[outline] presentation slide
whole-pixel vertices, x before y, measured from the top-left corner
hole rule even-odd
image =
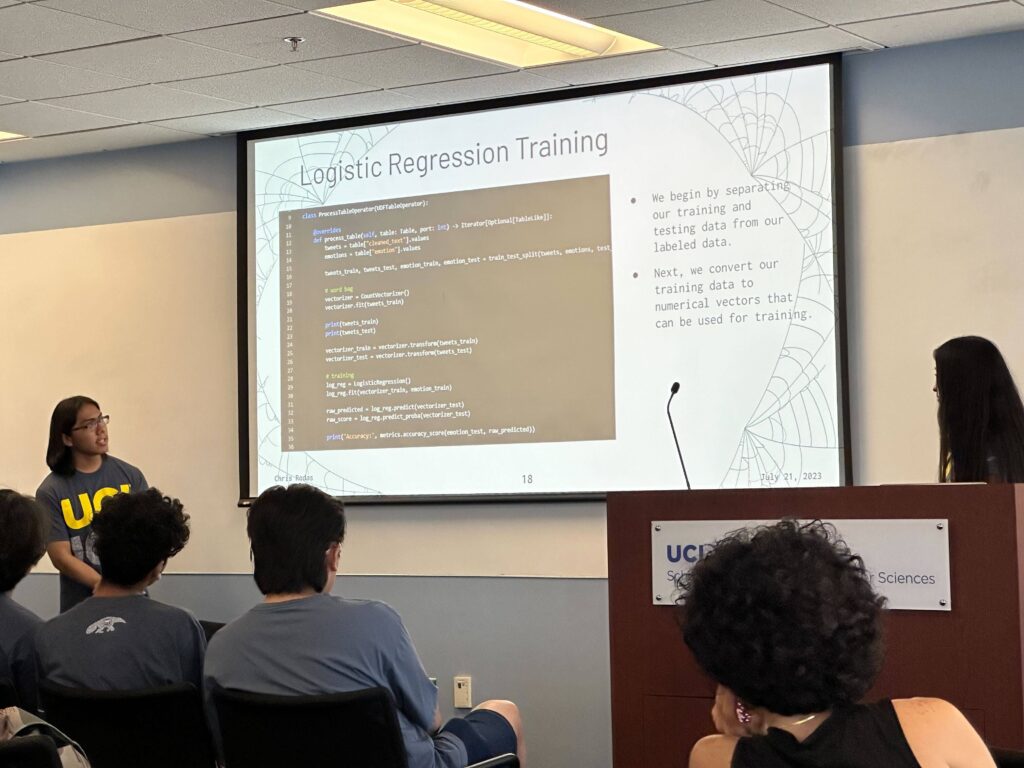
[[[341,130],[248,141],[251,494],[276,484],[307,482],[342,496],[409,496],[576,493],[684,488],[682,460],[693,488],[838,485],[844,480],[837,335],[830,66],[818,65],[651,89]],[[667,409],[679,436],[677,453]]]

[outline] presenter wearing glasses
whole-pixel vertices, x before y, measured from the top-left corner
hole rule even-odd
[[[85,396],[74,396],[57,403],[51,418],[46,461],[51,471],[37,490],[36,496],[50,514],[47,553],[60,574],[60,611],[64,612],[91,595],[100,578],[100,565],[93,546],[92,522],[95,513],[99,512],[105,499],[118,493],[146,490],[148,485],[141,470],[108,454],[108,415],[103,414],[95,401]]]

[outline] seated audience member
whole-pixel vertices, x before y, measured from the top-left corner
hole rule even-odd
[[[206,696],[219,688],[282,695],[317,695],[351,691],[380,686],[389,688],[397,705],[398,717],[411,768],[460,768],[521,747],[519,710],[509,701],[487,701],[463,718],[454,718],[442,727],[435,686],[429,681],[399,614],[382,602],[331,597],[345,531],[345,518],[341,502],[310,486],[294,485],[266,490],[249,509],[247,526],[256,583],[266,599],[220,631],[211,640],[205,667]]]
[[[11,596],[13,589],[39,560],[45,550],[46,512],[34,499],[4,488],[0,493],[0,680],[10,681],[13,685],[22,708],[37,710],[33,635],[42,620],[33,613],[15,602]]]
[[[201,686],[205,636],[199,622],[185,610],[145,597],[144,590],[159,579],[169,559],[182,550],[189,537],[188,516],[178,500],[165,497],[155,488],[141,492],[121,493],[106,500],[102,512],[94,517],[95,545],[103,574],[94,594],[68,611],[42,625],[36,638],[39,678],[62,686],[102,690],[144,689],[185,682]]]
[[[728,535],[680,581],[679,613],[685,641],[699,664],[719,685],[711,717],[720,735],[706,737],[693,746],[690,768],[780,768],[839,765],[849,768],[939,766],[981,768],[995,764],[981,739],[956,707],[940,699],[920,698],[859,703],[878,673],[883,658],[881,615],[884,599],[874,593],[862,561],[835,538],[834,529],[819,522],[804,524],[787,521],[775,525]]]

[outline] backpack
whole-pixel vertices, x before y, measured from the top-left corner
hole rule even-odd
[[[17,707],[0,708],[0,743],[22,736],[35,735],[46,736],[53,740],[57,747],[58,754],[63,768],[91,768],[91,764],[80,746],[57,728],[29,712]]]

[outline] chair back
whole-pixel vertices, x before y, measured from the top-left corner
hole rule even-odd
[[[124,691],[98,691],[68,688],[44,681],[40,685],[40,700],[46,719],[81,745],[95,768],[212,768],[215,760],[212,743],[206,723],[200,693],[193,685],[185,683],[152,689]]]
[[[198,620],[205,635],[206,642],[209,643],[215,633],[225,626],[225,623],[205,620]]]
[[[45,735],[30,735],[17,737],[0,743],[0,768],[61,768],[61,762],[54,741]]]
[[[213,690],[213,696],[217,712],[226,768],[279,768],[283,766],[301,766],[305,768],[407,768],[407,756],[391,694],[386,688],[378,687],[354,692],[311,696],[287,696],[260,694],[233,690]]]

